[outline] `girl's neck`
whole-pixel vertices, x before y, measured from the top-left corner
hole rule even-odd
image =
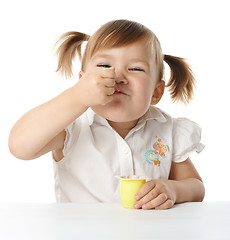
[[[127,135],[131,129],[135,127],[138,121],[139,120],[135,120],[128,122],[116,122],[110,121],[108,120],[109,125],[124,139]]]

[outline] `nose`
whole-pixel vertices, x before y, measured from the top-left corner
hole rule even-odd
[[[123,72],[119,70],[115,69],[115,82],[118,84],[127,84],[128,82],[126,77],[124,73],[123,75]]]

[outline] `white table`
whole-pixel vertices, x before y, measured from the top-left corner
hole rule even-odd
[[[55,203],[27,204],[0,203],[0,240],[50,240],[105,239],[109,240],[114,239],[122,240],[121,239],[129,240],[139,239],[143,240],[148,239],[174,239],[178,240],[181,239],[186,240],[190,239],[199,240],[210,240],[215,239],[219,240],[230,239],[230,202],[217,202],[213,203],[188,203],[176,205],[171,210],[140,210],[126,209],[122,208],[120,204],[83,204],[69,203],[59,204]]]

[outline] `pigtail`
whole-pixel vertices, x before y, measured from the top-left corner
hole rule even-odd
[[[73,76],[72,67],[72,62],[75,57],[77,51],[80,60],[82,59],[81,52],[81,46],[83,42],[88,40],[91,37],[88,35],[83,33],[77,32],[71,31],[73,32],[68,32],[62,35],[58,40],[56,44],[58,44],[61,42],[60,46],[57,48],[56,53],[58,56],[58,66],[56,71],[58,72],[59,71],[63,74],[68,78]]]
[[[189,66],[183,58],[168,55],[164,55],[164,60],[169,66],[171,71],[171,75],[168,84],[165,86],[170,88],[169,89],[173,101],[181,101],[185,103],[189,103],[193,96],[193,92],[195,85],[195,79],[191,70]]]

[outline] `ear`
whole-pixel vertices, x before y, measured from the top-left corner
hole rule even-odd
[[[79,73],[79,79],[85,74],[83,73],[85,72],[81,71]]]
[[[151,105],[156,105],[160,100],[163,95],[165,87],[165,82],[162,80],[160,80],[156,85],[151,101]]]

